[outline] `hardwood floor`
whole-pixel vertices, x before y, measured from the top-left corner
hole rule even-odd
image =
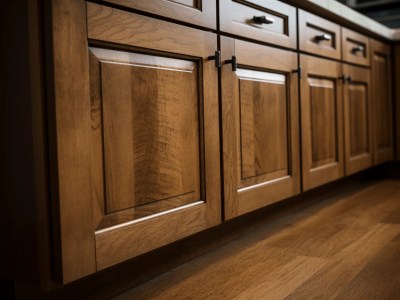
[[[343,195],[332,197],[297,213],[276,220],[259,227],[251,234],[241,238],[151,280],[116,297],[117,300],[130,299],[364,299],[400,299],[400,180],[387,179],[357,185]]]

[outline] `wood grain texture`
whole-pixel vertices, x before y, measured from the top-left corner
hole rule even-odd
[[[358,186],[344,195],[331,197],[313,207],[283,218],[280,222],[271,223],[260,227],[252,233],[145,283],[118,296],[114,299],[297,299],[397,299],[399,294],[399,270],[398,259],[400,228],[399,224],[382,222],[390,213],[399,209],[400,182],[397,178]]]
[[[93,228],[91,195],[90,164],[90,123],[89,78],[86,29],[86,1],[75,1],[69,2],[54,0],[51,4],[52,22],[53,74],[54,100],[54,117],[56,154],[55,155],[56,162],[53,186],[53,193],[58,202],[56,216],[54,220],[58,225],[54,232],[57,244],[55,256],[60,259],[61,265],[56,264],[58,279],[65,283],[95,272],[95,254]]]
[[[298,129],[297,76],[293,71],[297,66],[297,60],[294,54],[280,50],[227,38],[221,40],[223,60],[229,60],[229,55],[235,54],[238,60],[239,69],[233,73],[230,65],[224,65],[222,69],[222,113],[223,135],[225,214],[226,219],[248,212],[299,193]]]
[[[155,19],[92,3],[87,3],[87,20],[88,38],[97,40],[143,48],[147,48],[174,53],[177,53],[197,57],[200,53],[203,58],[213,54],[210,50],[215,51],[215,36],[208,32],[187,28],[183,26]],[[186,38],[182,39],[183,35]]]
[[[372,100],[373,126],[372,132],[373,136],[373,142],[374,164],[380,164],[392,160],[394,155],[393,136],[393,102],[392,91],[391,52],[390,46],[375,40],[371,40],[371,78]]]
[[[221,221],[220,202],[219,155],[219,143],[217,71],[213,61],[208,58],[217,48],[217,40],[214,34],[184,27],[122,11],[88,3],[88,21],[89,37],[99,42],[125,44],[125,50],[90,46],[92,113],[92,152],[93,190],[96,219],[93,224],[96,238],[96,263],[99,270],[139,255],[215,225]]]
[[[219,0],[220,22],[220,30],[223,32],[246,37],[256,40],[289,48],[295,48],[297,43],[296,28],[297,17],[295,8],[281,2],[273,0],[267,2],[260,0],[254,0],[243,2],[238,2],[230,0]],[[253,22],[253,16],[264,16],[274,20],[274,24],[258,24]]]
[[[310,189],[342,177],[344,173],[343,138],[343,85],[339,78],[341,74],[341,64],[334,62],[305,55],[300,55],[300,63],[304,71],[304,76],[300,79],[301,107],[302,149],[302,168],[303,192]]]
[[[342,59],[347,62],[366,66],[370,66],[370,55],[369,38],[366,36],[346,28],[342,27]],[[362,51],[356,51],[354,50],[359,47],[362,47]]]
[[[336,59],[341,59],[342,40],[341,35],[341,29],[339,25],[326,20],[303,10],[299,10],[298,30],[299,32],[299,49],[306,52]],[[327,35],[332,39],[328,40],[318,40],[317,36]]]
[[[216,12],[217,7],[216,0],[157,0],[153,1],[131,0],[108,0],[103,1],[143,11],[169,18],[213,29],[216,29],[216,23],[217,19]]]
[[[394,54],[395,59],[394,66],[395,66],[394,71],[394,80],[393,84],[395,85],[395,124],[396,128],[395,135],[396,157],[397,160],[400,160],[400,45],[397,45],[394,47],[395,51],[395,56]]]
[[[354,173],[372,166],[373,153],[372,146],[372,126],[371,97],[370,70],[345,64],[343,66],[343,73],[352,78],[352,81],[344,84],[344,125],[345,147],[345,171],[346,175]]]

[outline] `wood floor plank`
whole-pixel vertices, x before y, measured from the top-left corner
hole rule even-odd
[[[279,234],[270,239],[270,245],[287,249],[289,248],[293,251],[300,255],[326,258],[336,254],[354,240],[362,236],[369,227],[373,226],[384,218],[392,211],[399,207],[399,201],[393,199],[400,199],[400,186],[395,182],[383,182],[361,191],[331,206],[325,208],[316,215],[310,217],[292,227],[286,229]],[[323,218],[324,222],[320,222]]]
[[[384,247],[360,272],[342,291],[336,298],[337,300],[346,299],[400,299],[400,242],[391,242]]]
[[[400,225],[384,224],[377,224],[363,236],[352,243],[340,252],[335,255],[335,257],[331,257],[331,261],[323,268],[287,297],[286,299],[333,299],[339,295],[346,287],[348,283],[356,277],[357,275],[372,258],[395,237],[400,233]]]
[[[241,299],[399,299],[400,281],[400,225],[398,221],[398,213],[400,209],[400,180],[382,180],[365,185],[361,185],[342,195],[324,201],[273,222],[266,220],[265,225],[255,228],[254,232],[209,253],[126,292],[115,299]]]

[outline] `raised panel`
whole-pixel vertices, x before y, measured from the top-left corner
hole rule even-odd
[[[337,161],[336,160],[336,138],[337,134],[336,121],[335,92],[335,85],[333,81],[328,79],[310,78],[308,79],[310,88],[310,100],[312,143],[312,163],[311,167],[314,168]]]
[[[221,41],[223,60],[227,60],[235,52],[239,66],[237,70],[233,72],[230,65],[223,65],[222,70],[222,109],[224,174],[225,218],[229,219],[294,195],[300,191],[298,156],[297,74],[292,71],[298,66],[295,53],[223,37]]]
[[[97,61],[91,63],[91,73],[100,87],[98,89],[94,81],[91,88],[102,93],[92,94],[92,98],[102,95],[100,100],[103,124],[103,144],[99,145],[97,138],[92,144],[104,150],[104,169],[105,209],[107,214],[132,208],[129,212],[115,214],[103,220],[100,227],[113,225],[111,219],[117,222],[129,217],[132,219],[161,211],[200,200],[200,193],[199,112],[197,66],[195,62],[190,61],[95,48],[91,48],[91,60]],[[102,164],[99,160],[92,164]],[[96,75],[100,68],[100,76]],[[93,149],[96,153],[101,150]]]
[[[362,84],[350,84],[348,89],[349,99],[348,97],[349,119],[350,145],[350,155],[351,157],[365,154],[369,152],[369,141],[368,126],[369,120],[367,103],[366,86]]]
[[[301,120],[302,136],[302,158],[303,190],[307,190],[335,180],[343,176],[344,163],[343,154],[343,136],[342,83],[339,78],[342,71],[340,63],[304,55],[300,55],[300,62],[304,71],[304,76],[300,79],[301,91],[301,110],[302,116]]]
[[[239,69],[236,73],[239,79],[240,100],[241,146],[242,181],[246,179],[263,175],[268,175],[272,179],[283,176],[281,170],[287,175],[287,155],[288,151],[287,130],[287,106],[286,79],[284,75],[280,74]],[[244,181],[241,185],[245,185]]]

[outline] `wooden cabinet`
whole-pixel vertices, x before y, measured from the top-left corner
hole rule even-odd
[[[301,110],[302,154],[302,176],[303,190],[305,191],[315,187],[342,177],[344,173],[343,138],[343,103],[342,82],[340,78],[342,68],[340,63],[305,55],[300,55],[300,63],[303,70],[303,74],[300,80]]]
[[[343,72],[346,77],[346,84],[344,84],[344,124],[345,146],[345,173],[348,175],[365,169],[372,166],[372,137],[371,132],[372,128],[371,123],[372,119],[371,108],[371,98],[370,69],[343,64]]]
[[[217,7],[216,0],[153,0],[149,1],[137,0],[104,0],[104,4],[111,3],[120,6],[145,12],[172,19],[213,29],[216,29],[216,23],[217,19],[216,14]]]
[[[374,163],[379,164],[393,159],[394,152],[393,141],[393,109],[392,88],[391,77],[392,79],[391,66],[391,55],[390,46],[375,40],[371,40],[371,80],[372,98],[373,134],[373,141]]]
[[[87,3],[87,9],[77,1],[67,5],[53,5],[53,16],[61,16],[66,25],[75,24],[65,32],[65,27],[54,26],[55,83],[55,143],[57,148],[54,189],[58,207],[55,234],[59,257],[59,277],[65,283],[118,263],[215,225],[221,221],[220,198],[218,79],[214,61],[208,58],[217,48],[217,39],[215,34],[185,27],[93,3]],[[71,51],[63,53],[65,46]]]
[[[222,68],[222,114],[224,186],[225,219],[229,219],[294,195],[300,192],[299,162],[298,93],[298,75],[294,72],[297,68],[297,55],[294,53],[229,38],[221,37],[221,47],[224,64]],[[231,64],[225,63],[233,58],[235,54],[238,63],[237,70],[233,70]]]
[[[276,0],[271,0],[267,1],[261,0],[236,1],[232,0],[219,0],[219,10],[220,30],[223,32],[240,36],[268,43],[290,48],[295,48],[297,43],[296,28],[296,8]]]
[[[313,14],[307,12],[303,10],[299,9],[299,46],[300,50],[311,53],[336,59],[341,59],[341,29],[339,25],[326,20]]]
[[[351,30],[342,27],[342,57],[344,61],[365,66],[370,66],[370,56],[369,39],[367,36],[363,35]]]

